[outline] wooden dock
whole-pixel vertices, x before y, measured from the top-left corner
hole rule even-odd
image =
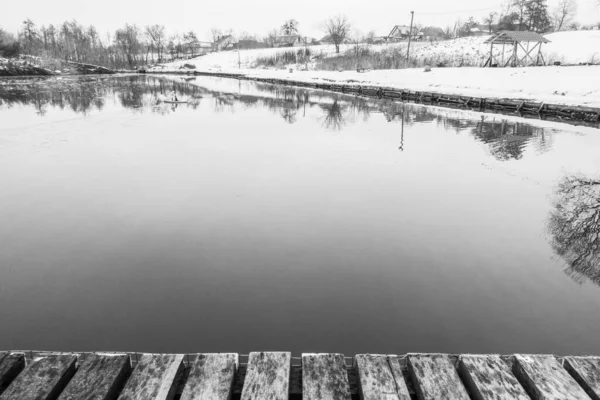
[[[425,354],[389,355],[361,354],[351,358],[338,354],[304,354],[300,357],[292,357],[290,352],[254,352],[244,357],[234,353],[165,354],[112,353],[0,352],[0,400],[190,400],[263,399],[267,400],[290,399],[441,400],[527,400],[579,400],[600,399],[600,356],[558,357],[550,355],[465,355]]]

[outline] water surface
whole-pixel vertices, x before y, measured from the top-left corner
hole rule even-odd
[[[598,251],[597,185],[577,186],[577,182],[600,178],[600,133],[598,129],[465,111],[362,99],[345,95],[207,77],[146,77],[3,80],[0,85],[0,349],[152,351],[156,352],[206,352],[268,350],[357,353],[468,352],[597,353],[600,301]],[[156,102],[172,89],[191,102],[180,106]],[[588,230],[576,230],[566,211],[588,206],[580,216]]]

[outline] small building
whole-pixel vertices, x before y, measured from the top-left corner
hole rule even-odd
[[[266,43],[262,42],[252,39],[242,39],[237,41],[237,42],[233,44],[233,49],[238,49],[238,48],[242,50],[253,49],[260,49],[269,47]]]
[[[542,44],[551,42],[537,32],[523,31],[503,31],[492,36],[483,43],[490,44],[490,55],[483,67],[489,67],[500,66],[504,67],[509,66],[515,67],[519,66],[538,65],[545,65],[545,61],[541,52]],[[502,52],[500,56],[494,53],[494,46],[502,45]],[[505,52],[507,45],[510,51],[510,55],[505,61]],[[530,43],[534,43],[533,47]]]
[[[422,29],[422,40],[427,41],[437,41],[446,39],[446,35],[445,33],[441,28],[437,27],[427,27]]]
[[[209,42],[204,42],[195,40],[195,41],[186,44],[185,48],[186,50],[186,54],[193,56],[203,55],[213,51],[213,43]]]
[[[222,35],[224,36],[219,36],[215,42],[213,44],[213,51],[231,50],[236,42],[232,35]]]
[[[478,25],[472,27],[468,29],[467,35],[470,36],[477,36],[475,37],[482,36],[487,36],[491,35],[490,31],[488,26],[482,25]]]
[[[408,40],[410,33],[410,27],[405,25],[395,25],[389,34],[386,41],[393,42]],[[423,36],[423,32],[418,32],[413,26],[412,32],[411,39],[417,41],[422,40]]]
[[[277,36],[274,41],[273,46],[276,47],[292,47],[304,45],[304,41],[302,37],[299,35],[284,35],[280,36]]]

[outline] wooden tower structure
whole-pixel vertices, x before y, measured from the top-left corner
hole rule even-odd
[[[503,66],[501,67],[513,66],[511,67],[534,65],[545,65],[545,61],[541,52],[542,44],[551,42],[537,32],[523,31],[501,31],[488,39],[483,43],[490,44],[490,53],[489,57],[483,66],[484,67]],[[502,52],[500,60],[494,54],[494,46],[502,45]],[[513,49],[510,57],[505,61],[505,50],[508,44]],[[531,46],[532,42],[535,45]]]

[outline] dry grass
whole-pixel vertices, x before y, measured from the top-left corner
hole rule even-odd
[[[310,60],[312,53],[310,48],[301,48],[297,49],[291,49],[287,51],[275,53],[274,55],[263,57],[259,57],[254,61],[255,66],[260,67],[260,66],[282,68],[290,64],[300,64],[308,62]]]

